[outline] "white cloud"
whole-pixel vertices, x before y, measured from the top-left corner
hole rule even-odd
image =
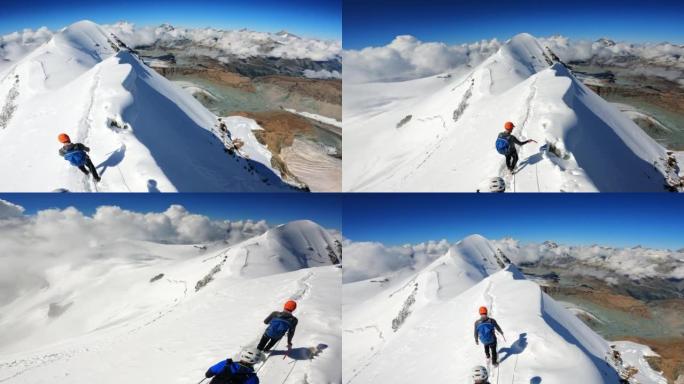
[[[39,46],[48,41],[52,37],[53,33],[45,27],[43,27],[36,30],[26,29],[18,32],[14,32],[0,37],[0,71],[23,57]]]
[[[67,264],[77,266],[109,257],[117,257],[140,252],[132,241],[146,241],[158,243],[189,244],[223,241],[233,244],[266,232],[270,226],[264,221],[240,221],[214,220],[205,216],[191,213],[179,205],[172,205],[165,212],[151,213],[136,212],[113,206],[100,206],[92,216],[86,215],[75,208],[41,210],[34,215],[24,215],[24,208],[0,199],[0,266],[0,306],[25,291],[46,285],[48,280],[45,275],[52,266]]]
[[[361,50],[347,50],[343,52],[344,81],[352,83],[383,81],[406,80],[429,76],[445,72],[461,66],[468,65],[475,66],[497,51],[502,44],[496,39],[482,41],[470,44],[450,45],[438,42],[423,42],[410,35],[402,35],[395,38],[390,44],[380,47],[368,47]]]
[[[229,55],[234,55],[243,58],[255,56],[262,56],[320,61],[336,60],[341,54],[342,50],[341,40],[324,40],[308,38],[302,38],[292,34],[259,32],[247,30],[222,30],[210,28],[189,29],[185,28],[177,28],[167,25],[143,27],[137,27],[132,23],[120,22],[115,24],[101,26],[107,31],[116,35],[126,44],[132,47],[162,43],[167,46],[183,49],[188,53],[203,54],[225,61],[230,60]],[[50,40],[55,33],[44,27],[35,30],[27,29],[9,34],[0,37],[0,71],[7,68],[39,46]]]
[[[341,73],[335,70],[333,72],[324,69],[317,71],[307,69],[303,71],[303,75],[308,78],[319,79],[341,79]]]
[[[613,285],[617,276],[624,276],[633,280],[639,280],[647,278],[673,279],[684,279],[684,250],[674,251],[664,249],[636,248],[615,248],[596,245],[586,246],[553,245],[532,243],[523,244],[512,238],[498,240],[489,240],[495,247],[500,248],[513,263],[520,265],[527,263],[541,263],[548,266],[565,268],[569,272],[601,279]],[[376,242],[354,242],[347,239],[344,243],[344,258],[343,283],[347,283],[380,277],[405,268],[420,270],[436,259],[446,254],[451,244],[445,240],[395,246],[389,246]]]
[[[431,241],[414,245],[388,246],[375,242],[354,242],[346,240],[344,246],[344,257],[343,282],[346,283],[378,277],[406,267],[413,267],[420,268],[425,266],[448,251],[449,244],[446,240],[436,241]]]
[[[512,239],[504,239],[491,242],[498,247],[516,264],[533,263],[541,263],[552,266],[566,266],[569,261],[572,265],[571,271],[575,273],[594,276],[611,282],[610,276],[620,275],[635,280],[647,278],[671,278],[680,279],[684,278],[684,252],[639,247],[633,248],[615,248],[596,245],[588,246],[579,246],[559,245],[553,248],[543,244],[521,244],[517,241]]]
[[[580,40],[574,40],[561,36],[554,36],[546,38],[539,38],[540,43],[548,47],[564,61],[595,59],[606,64],[619,64],[626,59],[636,57],[666,66],[673,66],[681,68],[684,64],[684,46],[667,43],[661,43],[655,44],[651,43],[637,44],[622,42],[614,42],[607,39],[601,39],[596,41]]]
[[[369,47],[358,50],[347,50],[343,52],[344,82],[361,83],[379,81],[394,81],[407,80],[430,76],[469,66],[476,66],[498,50],[503,44],[496,39],[486,40],[469,44],[449,45],[439,42],[423,42],[410,35],[397,36],[389,45],[378,47]],[[564,61],[585,60],[592,59],[602,64],[622,66],[629,61],[634,68],[634,59],[638,58],[644,61],[642,65],[637,65],[637,71],[674,80],[681,77],[684,66],[684,47],[668,43],[652,44],[633,44],[621,42],[613,42],[606,39],[596,41],[574,40],[561,36],[538,38],[542,45],[547,46]]]

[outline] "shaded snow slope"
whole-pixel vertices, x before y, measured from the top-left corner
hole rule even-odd
[[[234,357],[243,346],[255,345],[266,326],[261,322],[272,310],[279,310],[286,299],[296,299],[299,305],[295,315],[300,319],[290,355],[284,359],[283,345],[276,347],[274,355],[259,371],[263,383],[298,383],[306,379],[317,383],[340,383],[341,336],[340,293],[341,270],[330,263],[319,267],[290,267],[286,273],[276,258],[269,261],[276,266],[268,273],[264,264],[260,276],[238,276],[239,271],[231,261],[241,256],[240,250],[248,248],[257,253],[263,249],[280,254],[284,260],[309,250],[296,248],[306,243],[295,239],[304,237],[313,244],[322,245],[328,241],[316,224],[294,222],[268,232],[276,240],[263,245],[246,242],[225,249],[205,251],[189,246],[137,242],[118,249],[117,255],[89,265],[60,265],[49,272],[45,287],[29,292],[1,309],[0,326],[4,330],[0,347],[0,381],[10,383],[121,383],[183,383],[199,381],[209,366],[228,357]]]
[[[242,130],[239,137],[246,143],[241,156],[229,156],[213,130],[217,118],[190,95],[143,64],[139,59],[93,22],[83,21],[69,26],[0,75],[0,105],[11,103],[13,110],[5,128],[0,131],[0,140],[6,148],[0,156],[4,165],[0,191],[52,191],[58,189],[73,191],[92,191],[96,189],[79,171],[57,155],[60,146],[56,138],[60,132],[67,132],[74,142],[81,142],[91,148],[90,155],[103,178],[96,190],[113,192],[142,191],[284,191],[293,189],[280,179],[270,164],[270,152],[256,140],[251,130]],[[259,129],[256,123],[247,127]]]
[[[622,368],[608,362],[607,357],[611,352],[609,344],[566,309],[541,291],[538,285],[528,280],[512,265],[503,265],[505,260],[487,240],[479,236],[471,236],[449,250],[447,254],[420,271],[394,272],[382,279],[378,278],[343,285],[344,339],[343,382],[350,383],[390,382],[394,383],[443,382],[469,383],[470,370],[477,365],[486,365],[483,348],[474,343],[473,326],[480,306],[486,305],[505,333],[507,340],[500,338],[498,348],[501,364],[490,380],[492,384],[541,382],[560,383],[617,383]],[[641,367],[644,377],[657,378],[643,383],[660,383],[659,376],[637,360],[644,357],[635,350],[633,355],[623,357],[625,364]]]
[[[310,221],[296,221],[271,229],[262,235],[253,238],[242,243],[240,247],[228,251],[229,256],[226,266],[230,273],[248,277],[256,277],[285,272],[306,268],[335,264],[339,263],[341,256],[336,253],[335,240],[325,229]]]
[[[346,100],[360,98],[356,103],[345,103],[345,155],[343,189],[349,191],[477,191],[490,177],[505,177],[508,191],[526,192],[635,191],[664,191],[666,150],[650,138],[625,115],[584,86],[560,63],[554,62],[544,48],[529,34],[521,34],[514,37],[472,71],[452,77],[446,76],[388,84],[355,84],[344,88]],[[517,127],[513,133],[520,139],[535,139],[539,144],[529,144],[520,149],[519,171],[513,177],[505,171],[504,157],[495,151],[494,142],[505,121],[512,121]]]

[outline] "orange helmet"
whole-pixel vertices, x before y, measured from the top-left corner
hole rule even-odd
[[[288,300],[284,305],[284,309],[287,311],[292,312],[297,308],[297,304],[296,302],[292,300]]]
[[[67,134],[63,133],[61,134],[59,134],[58,137],[59,142],[64,143],[69,143],[71,142],[70,138]]]
[[[486,307],[483,306],[479,308],[479,314],[482,315],[487,315],[488,311]]]
[[[504,126],[505,130],[510,131],[514,128],[514,124],[512,122],[508,121],[504,123]]]

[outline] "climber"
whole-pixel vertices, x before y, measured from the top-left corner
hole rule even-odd
[[[471,375],[472,381],[473,379],[473,384],[489,384],[488,377],[488,373],[486,368],[482,366],[477,366],[472,369]]]
[[[258,350],[264,352],[269,352],[278,341],[287,333],[287,343],[288,351],[292,345],[292,339],[294,335],[298,321],[298,319],[291,314],[297,307],[296,301],[288,300],[284,305],[284,309],[282,312],[276,311],[272,312],[263,322],[268,325],[257,347]]]
[[[95,181],[99,182],[101,179],[87,152],[91,149],[81,143],[72,143],[70,138],[67,134],[63,133],[58,136],[58,141],[64,145],[59,151],[59,155],[82,171],[86,175],[92,174]]]
[[[223,144],[226,148],[230,149],[234,146],[231,133],[228,129],[226,124],[225,123],[222,119],[223,118],[218,118],[219,126],[218,126]]]
[[[508,121],[504,126],[505,130],[498,135],[495,145],[497,152],[505,156],[506,160],[506,165],[510,173],[514,171],[518,161],[518,154],[515,145],[519,145],[521,146],[531,142],[536,143],[536,141],[529,139],[525,141],[521,141],[511,134],[515,126],[512,122]]]
[[[496,330],[503,336],[503,332],[494,318],[488,317],[488,309],[484,306],[479,309],[480,318],[475,322],[474,329],[474,334],[476,345],[482,342],[487,360],[490,360],[494,366],[498,366],[497,351],[497,340],[495,332]]]
[[[231,358],[216,364],[209,368],[205,374],[205,378],[213,378],[209,384],[259,384],[259,380],[253,368],[254,364],[259,363],[259,352],[253,348],[246,348],[240,352],[239,361],[235,363]]]

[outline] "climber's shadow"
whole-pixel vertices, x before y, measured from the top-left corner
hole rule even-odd
[[[520,354],[524,351],[527,346],[527,333],[521,333],[516,341],[512,343],[510,347],[506,347],[499,349],[499,354],[506,354],[498,360],[501,363],[513,355]]]
[[[280,356],[286,355],[290,358],[296,360],[311,360],[318,356],[324,350],[329,347],[325,344],[319,344],[315,347],[304,347],[294,348],[289,351],[285,350],[275,350],[271,352],[271,356],[282,355]]]

